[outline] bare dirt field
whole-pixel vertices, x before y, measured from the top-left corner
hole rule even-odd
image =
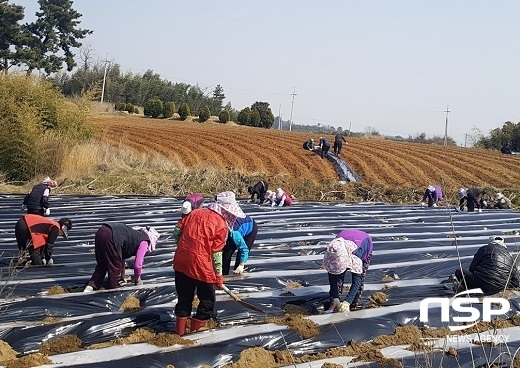
[[[310,138],[320,138],[317,134],[271,130],[227,124],[209,123],[198,123],[194,121],[162,120],[128,116],[95,115],[88,118],[96,128],[97,136],[112,143],[127,145],[140,152],[158,152],[178,164],[193,168],[212,167],[227,171],[239,171],[244,173],[265,175],[267,179],[279,175],[295,178],[307,178],[317,181],[330,179],[337,180],[338,176],[329,162],[302,148],[303,142]],[[519,156],[502,154],[498,151],[459,147],[450,147],[364,138],[348,138],[348,145],[343,147],[342,156],[354,172],[360,174],[363,184],[399,188],[422,188],[431,183],[436,183],[453,192],[459,187],[520,188]],[[332,142],[334,136],[324,136]]]

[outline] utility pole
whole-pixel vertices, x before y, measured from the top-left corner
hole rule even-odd
[[[293,130],[292,129],[292,122],[293,110],[294,102],[294,98],[297,94],[295,92],[295,86],[292,95],[291,93],[292,97],[291,112],[290,116],[289,127],[289,131]]]
[[[279,123],[278,130],[282,130],[282,126],[281,123],[282,125],[281,116],[281,103],[279,106]]]
[[[351,134],[351,127],[352,123],[350,122],[349,121],[349,127],[348,134],[349,138]]]
[[[101,99],[101,103],[103,103],[104,97],[105,86],[106,80],[106,76],[109,62],[108,59],[108,52],[107,55],[105,62],[105,65],[103,81],[102,90]]]
[[[465,140],[464,147],[467,147],[467,141],[468,133],[465,133]]]
[[[446,113],[445,128],[444,145],[445,146],[447,146],[447,138],[448,120],[448,114],[450,113],[449,106],[448,104],[447,107],[446,111],[443,111]]]

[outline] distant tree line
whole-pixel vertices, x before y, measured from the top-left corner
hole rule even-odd
[[[512,151],[520,152],[520,123],[514,123],[510,121],[506,121],[501,128],[497,128],[490,131],[489,136],[485,136],[481,135],[479,139],[476,141],[475,146],[482,148],[491,149],[500,149],[505,145],[509,144]]]

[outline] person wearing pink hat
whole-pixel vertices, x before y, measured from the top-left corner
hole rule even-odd
[[[26,208],[28,214],[34,214],[44,216],[50,214],[49,203],[49,198],[51,190],[57,187],[57,182],[47,177],[40,183],[35,185],[30,192],[25,195],[23,203],[22,208]]]
[[[324,259],[324,265],[328,273],[330,288],[329,292],[330,300],[330,304],[327,313],[337,312],[335,311],[346,312],[356,309],[364,287],[364,281],[371,259],[373,248],[373,244],[370,235],[360,230],[352,229],[344,229],[328,244]],[[352,277],[352,283],[349,292],[342,303],[339,296],[343,289],[344,280],[346,271],[351,271]]]
[[[180,230],[180,234],[173,260],[173,267],[175,271],[175,283],[178,299],[175,309],[176,321],[176,333],[183,336],[186,332],[187,320],[191,316],[190,332],[198,331],[205,326],[207,320],[215,316],[215,285],[219,288],[223,288],[222,253],[229,232],[232,231],[235,220],[246,216],[235,199],[235,195],[231,190],[217,194],[215,203],[210,203],[207,208],[199,208],[192,211],[189,216],[182,218],[177,224]],[[193,300],[196,292],[199,302],[195,315],[191,318]]]
[[[275,198],[271,205],[274,206],[280,206],[278,207],[285,206],[291,206],[293,201],[292,200],[292,199],[287,192],[280,188],[278,188],[275,193]]]
[[[84,292],[89,292],[101,288],[106,274],[108,273],[108,280],[107,289],[112,289],[125,284],[125,260],[135,256],[134,265],[134,281],[135,285],[143,285],[141,277],[144,258],[147,253],[155,251],[156,245],[160,235],[153,227],[148,227],[137,230],[125,224],[116,222],[106,222],[97,231],[95,237],[95,255],[97,264],[94,272]]]

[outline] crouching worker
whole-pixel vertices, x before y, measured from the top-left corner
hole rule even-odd
[[[497,209],[511,209],[512,207],[512,203],[510,199],[506,197],[501,193],[500,192],[496,194],[495,199],[496,201],[493,207]]]
[[[52,256],[53,252],[54,244],[59,235],[68,240],[68,232],[72,227],[72,223],[70,219],[66,218],[61,218],[58,222],[38,215],[32,214],[22,215],[15,226],[15,235],[20,253],[28,251],[32,265],[53,265],[54,263]]]
[[[265,201],[265,197],[268,190],[268,183],[263,180],[258,182],[253,186],[248,186],[248,191],[251,196],[251,202],[255,203],[255,194],[259,200],[260,204],[263,204]]]
[[[461,285],[455,285],[455,291],[459,292],[466,289],[467,290],[479,288],[486,294],[492,294],[501,292],[508,288],[515,288],[519,287],[519,282],[518,265],[515,259],[508,251],[503,237],[495,236],[490,238],[490,240],[488,244],[478,249],[468,269],[457,269],[454,274]]]
[[[114,222],[107,222],[98,229],[95,236],[95,255],[97,264],[94,272],[84,292],[88,292],[99,289],[102,287],[105,276],[108,272],[108,280],[107,289],[112,289],[125,285],[125,260],[135,256],[134,265],[134,285],[140,285],[144,284],[141,278],[144,258],[147,253],[155,250],[158,239],[160,235],[154,228],[148,227],[137,230],[122,223]]]
[[[282,206],[291,206],[293,201],[292,200],[292,199],[287,192],[280,188],[278,188],[275,194],[275,198],[271,205],[271,206],[275,206],[276,205],[281,207]]]
[[[330,288],[329,294],[330,298],[330,305],[327,313],[331,313],[336,311],[345,312],[357,309],[361,294],[364,288],[364,282],[372,254],[373,246],[371,237],[366,233],[362,231],[353,229],[345,229],[340,232],[334,240],[329,243],[324,258],[324,264],[328,273]],[[347,270],[351,270],[352,280],[350,290],[342,303],[339,296],[342,293],[345,275]]]
[[[429,185],[426,189],[422,199],[421,206],[425,206],[427,203],[428,207],[437,207],[439,202],[439,201],[443,199],[443,195],[441,187],[437,185]]]
[[[35,185],[29,193],[27,193],[24,199],[22,208],[27,208],[27,214],[35,214],[43,216],[50,216],[49,201],[49,197],[52,189],[55,189],[57,186],[57,182],[47,177],[40,183]]]
[[[258,228],[257,223],[249,216],[247,214],[245,218],[237,218],[233,226],[233,230],[229,234],[226,244],[223,250],[223,275],[227,275],[229,274],[232,257],[235,251],[238,250],[237,254],[233,274],[241,274],[244,270],[245,264],[248,259],[250,251],[256,239]]]
[[[214,306],[215,302],[215,285],[219,288],[223,288],[222,261],[222,251],[225,245],[228,232],[232,230],[235,219],[246,217],[235,199],[235,194],[230,191],[218,193],[215,203],[209,204],[207,209],[196,209],[188,216],[177,222],[181,232],[173,262],[173,267],[175,271],[175,284],[178,297],[178,301],[175,307],[176,323],[176,333],[183,336],[186,332],[187,319],[191,316],[194,297],[196,291],[199,302],[195,315],[191,318],[190,331],[194,332],[199,330],[205,326],[207,320],[215,316]]]

